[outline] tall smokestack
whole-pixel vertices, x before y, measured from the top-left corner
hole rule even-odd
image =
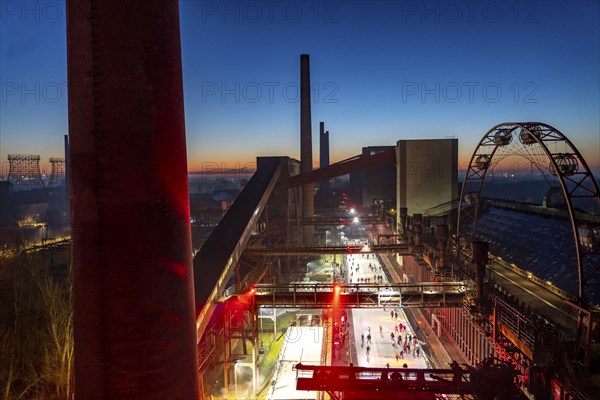
[[[324,126],[324,122],[320,122],[320,132],[319,136],[320,140],[320,148],[319,146],[320,154],[320,168],[324,168],[330,165],[330,161],[329,156],[329,132],[325,130]],[[320,188],[324,190],[329,190],[329,180],[325,180],[320,182]]]
[[[199,399],[198,373],[185,135],[178,2],[157,0],[112,1],[82,0],[67,0],[67,34],[72,233],[72,259],[74,302],[75,376],[75,395],[78,400],[111,399]]]
[[[300,132],[301,146],[300,152],[301,162],[301,173],[306,173],[312,171],[312,139],[311,116],[310,70],[309,54],[301,54],[300,59],[301,64],[300,71],[300,91],[301,99],[300,104],[301,108],[300,112],[301,126]],[[314,183],[310,183],[302,186],[302,218],[310,218],[314,217]],[[304,225],[303,230],[303,242],[310,245],[314,240],[314,225]]]
[[[324,122],[320,122],[320,168],[326,167],[330,165],[329,148],[329,131],[324,131]]]

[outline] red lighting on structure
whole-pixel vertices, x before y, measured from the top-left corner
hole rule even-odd
[[[188,274],[186,267],[183,263],[169,260],[166,263],[168,269],[175,274],[178,278],[183,279],[187,278]]]
[[[334,289],[336,295],[338,295],[340,292],[341,288],[339,284],[335,284]]]

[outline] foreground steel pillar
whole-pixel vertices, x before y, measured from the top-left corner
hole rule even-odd
[[[178,2],[153,0],[106,1],[101,0],[67,0],[67,30],[69,110],[75,353],[75,393],[78,400],[109,399],[198,399],[196,341],[183,102]]]
[[[312,137],[311,114],[310,70],[309,54],[302,54],[300,57],[301,66],[300,67],[300,93],[301,97],[300,104],[301,108],[300,113],[300,117],[301,127],[300,131],[301,147],[300,151],[301,173],[307,173],[313,170],[312,163]],[[314,183],[310,183],[302,186],[302,218],[310,218],[314,217]],[[312,244],[314,240],[314,225],[303,225],[303,239],[304,244]]]
[[[484,283],[485,273],[486,266],[488,262],[488,257],[489,243],[482,241],[472,241],[472,256],[474,267],[476,286],[476,296],[478,305],[483,306],[485,302],[486,298]]]

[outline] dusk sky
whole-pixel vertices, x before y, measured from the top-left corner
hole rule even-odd
[[[364,145],[393,145],[398,139],[458,137],[461,166],[466,163],[480,138],[493,126],[504,121],[540,121],[552,125],[569,137],[597,173],[600,162],[600,17],[598,1],[539,2],[491,1],[448,2],[378,1],[308,1],[232,2],[187,0],[180,2],[183,71],[189,170],[197,171],[216,162],[229,168],[254,162],[257,155],[299,155],[299,54],[309,53],[314,96],[312,108],[314,160],[318,161],[318,124],[323,120],[330,133],[331,160],[336,161],[358,154]],[[66,30],[64,1],[0,1],[0,156],[5,174],[7,154],[22,153],[42,155],[42,165],[52,156],[63,156],[63,136],[68,130],[66,75]]]

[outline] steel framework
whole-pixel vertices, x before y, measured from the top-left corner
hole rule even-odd
[[[229,388],[230,384],[230,378],[233,377],[237,395],[237,377],[236,368],[241,367],[249,368],[252,372],[252,377],[253,393],[256,393],[257,371],[258,373],[257,362],[259,344],[258,335],[258,316],[255,310],[252,296],[240,296],[233,301],[227,302],[224,306],[223,323],[224,377],[224,388]]]
[[[473,395],[480,400],[518,398],[513,381],[518,374],[509,363],[494,358],[488,357],[475,367],[468,366],[463,368],[455,362],[450,364],[450,369],[381,368],[346,366],[322,366],[297,364],[294,368],[297,372],[297,390],[316,390],[325,391],[334,399],[348,398],[353,399],[438,399],[440,394],[452,394],[461,396]]]
[[[598,255],[598,249],[592,248],[580,235],[589,228],[576,217],[574,201],[578,199],[595,199],[600,205],[600,191],[586,162],[579,151],[568,138],[554,127],[540,122],[507,122],[496,125],[485,134],[473,152],[461,191],[457,232],[458,237],[470,236],[474,240],[477,235],[477,225],[482,191],[488,171],[496,166],[503,160],[512,155],[522,156],[531,162],[532,166],[548,181],[554,176],[560,185],[567,209],[572,231],[577,261],[578,283],[578,302],[583,305],[587,304],[585,292],[586,285],[594,281],[595,275],[600,267],[592,262],[592,257]],[[469,184],[476,186],[476,191],[469,192]]]
[[[379,284],[331,284],[309,283],[273,284],[259,284],[253,285],[250,291],[242,294],[234,292],[226,293],[221,300],[226,304],[251,296],[255,304],[260,307],[297,308],[331,308],[336,304],[342,308],[375,308],[389,306],[427,307],[459,307],[463,305],[467,287],[464,282],[420,282],[418,283],[399,283],[383,285]]]
[[[410,255],[415,253],[413,247],[405,243],[397,244],[360,246],[362,245],[336,246],[301,246],[271,245],[267,246],[257,245],[246,248],[244,254],[253,255],[262,255],[281,256],[300,255],[323,254],[359,254],[382,253],[396,253],[404,255]],[[383,235],[386,236],[393,236],[391,235]]]
[[[197,305],[196,311],[197,339],[201,340],[203,334],[208,325],[216,306],[216,301],[223,291],[241,257],[253,230],[260,218],[260,211],[264,209],[282,170],[281,164],[274,164],[263,169],[259,169],[220,222],[195,258],[195,290]]]
[[[36,189],[40,189],[44,187],[40,171],[40,155],[28,155],[20,154],[14,155],[8,154],[9,170],[8,180],[12,185],[12,191],[24,191]]]
[[[396,159],[395,149],[390,149],[369,156],[358,155],[335,163],[328,166],[290,177],[289,182],[291,188],[300,186],[307,183],[321,181],[348,174],[352,172],[384,165],[395,165]]]
[[[54,157],[49,159],[51,166],[51,174],[48,183],[48,187],[59,187],[64,185],[65,181],[65,158],[56,158]]]

